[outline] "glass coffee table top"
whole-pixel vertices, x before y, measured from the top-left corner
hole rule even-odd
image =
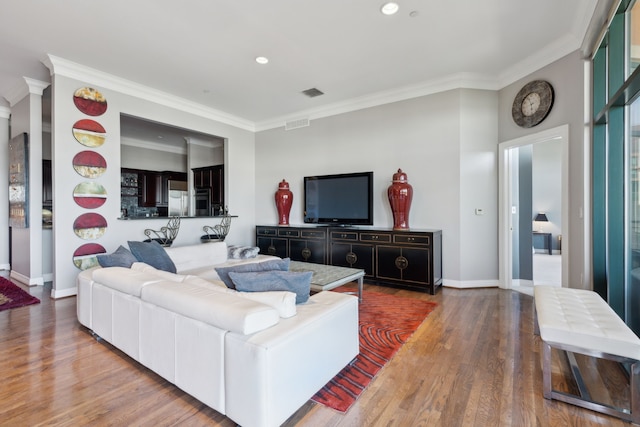
[[[362,301],[362,290],[363,286],[364,270],[352,268],[327,265],[296,261],[291,261],[289,271],[295,271],[300,272],[309,271],[313,272],[311,283],[311,289],[317,292],[327,290],[331,290],[344,284],[356,281],[358,282],[358,296],[360,301]]]

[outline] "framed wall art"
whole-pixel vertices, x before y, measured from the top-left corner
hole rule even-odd
[[[28,159],[29,150],[28,137],[27,133],[23,133],[9,140],[9,226],[17,228],[29,228],[29,164]]]

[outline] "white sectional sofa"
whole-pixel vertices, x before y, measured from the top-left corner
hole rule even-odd
[[[227,249],[224,241],[167,249],[167,253],[176,266],[177,274],[157,270],[143,263],[135,263],[129,268],[122,267],[94,268],[81,272],[78,277],[77,315],[80,323],[139,362],[201,401],[244,427],[279,426],[355,357],[359,350],[357,297],[333,292],[322,292],[311,296],[306,303],[295,305],[295,294],[288,292],[243,293],[228,289],[217,277],[214,267],[241,263],[266,261],[274,257],[260,256],[247,260],[227,260]]]

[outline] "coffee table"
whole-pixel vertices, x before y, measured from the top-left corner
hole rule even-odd
[[[357,280],[358,284],[358,296],[360,303],[362,300],[363,284],[363,280],[365,272],[363,269],[359,269],[297,261],[291,261],[289,271],[298,271],[296,272],[312,271],[313,275],[311,281],[311,289],[318,292],[326,290],[331,290],[345,284]]]

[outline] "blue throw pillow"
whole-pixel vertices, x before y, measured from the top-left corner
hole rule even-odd
[[[112,267],[117,266],[121,267],[130,268],[133,263],[137,261],[136,257],[127,249],[120,245],[114,253],[110,254],[105,254],[97,255],[97,259],[100,266],[105,267]]]
[[[143,262],[161,270],[173,273],[176,273],[176,269],[175,265],[163,247],[156,241],[145,242],[133,241],[129,241],[128,244],[131,252],[139,262]]]
[[[255,263],[242,264],[226,267],[221,267],[215,268],[216,271],[221,280],[225,283],[228,288],[235,289],[235,285],[229,275],[230,272],[254,272],[275,270],[288,271],[290,260],[288,257],[283,259],[271,260]]]
[[[230,272],[230,276],[234,283],[237,290],[247,292],[278,291],[288,291],[296,293],[296,304],[304,303],[309,299],[310,291],[310,284],[313,272],[309,271],[305,272],[295,272],[272,270],[273,271],[253,272],[246,272],[242,273],[236,272]]]

